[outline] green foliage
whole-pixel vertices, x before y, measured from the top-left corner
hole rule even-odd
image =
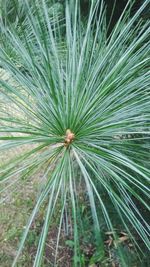
[[[142,6],[133,17],[129,18],[130,1],[114,28],[110,36],[107,35],[106,12],[103,1],[91,2],[90,11],[86,23],[81,20],[80,6],[78,1],[65,1],[65,18],[49,11],[47,1],[40,0],[40,8],[34,1],[32,9],[26,0],[24,4],[27,11],[25,21],[18,26],[12,24],[7,27],[3,23],[1,27],[3,44],[0,51],[1,66],[10,73],[16,83],[15,85],[1,79],[1,99],[10,103],[10,109],[0,109],[1,126],[0,131],[0,153],[9,149],[27,145],[31,148],[19,155],[0,168],[0,181],[4,188],[13,185],[20,180],[14,179],[15,175],[21,179],[35,175],[42,170],[44,171],[42,187],[35,206],[21,240],[17,255],[12,266],[17,266],[17,261],[24,246],[31,227],[42,205],[44,205],[43,225],[41,231],[33,266],[43,266],[43,255],[48,232],[56,215],[59,222],[56,246],[55,267],[57,260],[60,236],[64,226],[65,232],[73,238],[74,266],[84,266],[85,259],[81,252],[81,229],[85,230],[83,220],[86,206],[90,212],[87,225],[91,223],[93,230],[93,237],[96,249],[92,262],[102,261],[104,253],[104,229],[112,232],[115,243],[119,240],[118,234],[114,228],[115,222],[113,213],[134,244],[141,249],[135,238],[136,234],[148,249],[150,245],[148,224],[142,210],[149,210],[147,199],[149,198],[149,181],[150,173],[149,169],[150,155],[149,139],[150,121],[150,73],[148,67],[150,63],[149,53],[150,43],[148,36],[150,32],[150,21],[140,21],[140,14],[150,1],[146,0]],[[121,266],[127,266],[121,247],[117,246]],[[5,44],[6,40],[15,55],[10,57]],[[59,212],[56,205],[60,207]],[[33,238],[31,234],[31,243]]]

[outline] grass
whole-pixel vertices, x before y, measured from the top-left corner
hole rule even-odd
[[[0,250],[0,266],[5,267],[11,266],[17,250],[17,244],[22,235],[22,232],[25,227],[28,220],[28,217],[34,206],[39,189],[39,183],[37,177],[30,182],[23,183],[23,190],[20,190],[12,194],[10,198],[5,201],[3,206],[0,209]],[[82,199],[80,205],[84,218],[84,228],[85,234],[81,238],[82,240],[81,245],[82,251],[81,258],[84,266],[98,266],[107,267],[117,266],[117,262],[119,261],[119,256],[114,242],[112,233],[106,232],[105,237],[106,242],[105,251],[105,255],[101,258],[100,252],[95,252],[95,245],[93,241],[92,227],[87,218],[90,216]],[[38,243],[39,235],[42,225],[42,219],[43,215],[41,210],[38,222],[33,224],[29,234],[27,240],[24,252],[19,261],[17,267],[32,267],[33,259],[36,252],[36,246]],[[73,260],[73,249],[74,243],[71,236],[65,237],[61,236],[59,257],[58,258],[58,267],[71,267]],[[149,267],[149,262],[148,255],[140,262],[129,239],[124,239],[122,243],[128,266],[133,267]],[[50,232],[49,230],[45,255],[45,263],[41,266],[44,267],[53,266],[57,234],[57,217]],[[116,220],[116,228],[122,241],[126,236],[119,224]],[[115,217],[114,213],[111,217]],[[106,230],[104,226],[104,232]]]
[[[12,265],[13,259],[15,257],[16,253],[17,245],[18,241],[20,238],[28,220],[28,217],[33,207],[35,202],[35,198],[37,190],[37,183],[34,182],[32,185],[31,182],[24,185],[23,183],[23,189],[20,188],[19,193],[18,192],[18,191],[11,194],[4,203],[0,210],[0,238],[0,266],[7,267]],[[31,259],[30,261],[31,255],[28,255],[30,254],[26,252],[27,254],[24,253],[22,260],[22,263],[18,266],[32,266]],[[29,241],[27,242],[30,242],[31,238],[31,234],[29,237]]]

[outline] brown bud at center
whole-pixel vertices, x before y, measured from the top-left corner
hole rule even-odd
[[[66,131],[65,142],[65,146],[67,146],[74,140],[75,136],[73,132],[72,133],[70,129],[67,129]]]

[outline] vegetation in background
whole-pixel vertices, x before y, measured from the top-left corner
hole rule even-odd
[[[2,100],[0,108],[0,153],[16,148],[29,146],[22,153],[12,157],[10,161],[0,165],[0,181],[2,188],[2,192],[19,184],[23,180],[28,180],[42,171],[41,185],[34,208],[21,238],[18,251],[12,266],[16,266],[20,255],[32,231],[32,226],[40,221],[40,229],[32,238],[36,239],[33,262],[33,266],[44,266],[44,256],[47,252],[46,242],[52,238],[50,233],[55,228],[55,251],[52,264],[60,266],[58,260],[61,240],[65,237],[65,245],[71,249],[71,266],[85,266],[100,263],[105,264],[106,248],[116,266],[129,266],[128,251],[131,247],[140,259],[142,251],[150,249],[149,232],[149,226],[147,220],[150,172],[149,168],[150,156],[149,136],[150,130],[150,72],[148,68],[150,64],[149,49],[150,22],[140,19],[141,14],[150,2],[146,0],[133,17],[129,17],[133,1],[129,1],[126,7],[109,35],[106,20],[106,7],[104,1],[91,1],[89,13],[86,21],[82,20],[79,0],[65,1],[65,11],[55,12],[54,7],[49,5],[49,1],[42,0],[33,1],[31,5],[25,0],[24,5],[26,12],[25,18],[20,11],[20,6],[16,5],[17,21],[1,22],[1,46],[0,55],[1,67],[7,71],[16,82],[12,85],[9,81],[2,79],[0,83],[0,96]],[[3,104],[9,101],[12,109],[4,109]]]

